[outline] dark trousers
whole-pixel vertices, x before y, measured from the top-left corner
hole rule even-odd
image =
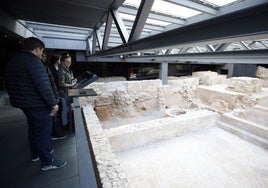
[[[53,124],[52,133],[52,137],[60,137],[65,135],[65,132],[63,128],[61,118],[59,114],[58,116],[58,112],[53,118]]]
[[[52,156],[50,152],[51,133],[52,131],[52,117],[48,114],[50,114],[51,110],[50,108],[41,108],[37,109],[29,109],[23,110],[27,118],[28,126],[28,139],[31,152],[32,158],[37,158],[35,157],[39,156],[42,164],[43,165],[49,164],[52,160]]]
[[[61,118],[61,122],[63,126],[65,126],[69,123],[70,111],[71,99],[69,98],[68,97],[67,91],[63,90],[60,90],[59,93],[61,97],[59,104],[59,111]]]

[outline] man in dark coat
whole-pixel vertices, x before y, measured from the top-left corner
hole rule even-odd
[[[19,108],[23,111],[27,118],[29,128],[28,131],[28,139],[32,157],[32,161],[36,161],[41,160],[41,170],[47,170],[60,168],[66,165],[66,163],[52,158],[50,144],[52,125],[52,114],[57,112],[58,108],[57,102],[50,83],[48,77],[46,70],[41,60],[45,46],[43,42],[37,38],[31,37],[24,40],[23,45],[23,49],[13,58],[8,62],[6,67],[5,84],[10,100],[12,106]]]

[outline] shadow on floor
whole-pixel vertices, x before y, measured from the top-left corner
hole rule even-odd
[[[28,145],[27,136],[27,122],[23,112],[12,107],[0,107],[0,146],[1,150],[0,161],[0,187],[3,188],[71,188],[79,188],[79,180],[77,163],[76,146],[75,136],[74,133],[69,133],[67,139],[52,141],[52,146],[54,150],[53,156],[57,159],[65,160],[67,164],[65,168],[43,172],[40,169],[40,162],[32,162]]]

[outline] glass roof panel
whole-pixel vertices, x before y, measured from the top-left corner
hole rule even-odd
[[[166,22],[152,19],[148,18],[146,22],[146,23],[156,25],[162,26],[166,26],[170,24],[170,22]],[[133,21],[135,20],[135,16],[133,15],[123,13],[119,13],[122,19],[124,20],[128,20]]]
[[[203,2],[208,2],[215,5],[220,6],[222,6],[235,2],[240,0],[205,0],[207,1],[204,0]]]
[[[127,20],[134,21],[136,16],[128,14],[122,13],[119,12],[120,17],[124,20]]]
[[[168,22],[152,19],[148,18],[146,21],[146,23],[156,25],[162,26],[166,26],[172,23]]]
[[[138,8],[140,4],[141,0],[125,0],[123,4],[124,5],[134,6],[134,7]]]
[[[155,0],[153,5],[152,7],[152,11],[153,11],[169,15],[176,16],[174,17],[188,18],[195,15],[199,14],[200,12],[195,10],[171,3],[161,0]],[[137,8],[138,8],[140,4],[141,0],[127,0],[122,4],[125,5],[133,6]],[[172,11],[172,12],[170,11],[171,9]]]
[[[160,0],[155,0],[152,9],[153,11],[165,14],[171,15],[177,17],[185,18],[189,18],[190,17],[201,13],[201,12],[185,7],[171,3]]]

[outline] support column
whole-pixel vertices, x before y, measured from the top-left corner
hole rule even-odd
[[[167,85],[168,83],[168,63],[166,62],[162,62],[160,65],[159,77],[162,81],[163,86],[164,85]]]
[[[228,71],[227,76],[227,78],[229,78],[233,77],[234,64],[232,63],[228,63],[226,64],[219,69],[228,70],[226,71]],[[219,71],[219,73],[221,73],[220,70]]]

